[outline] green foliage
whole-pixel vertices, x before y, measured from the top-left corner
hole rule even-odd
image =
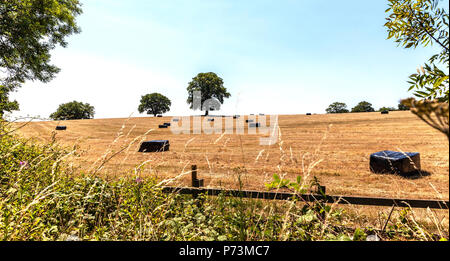
[[[415,48],[420,45],[425,47],[429,45],[436,44],[442,50],[437,54],[433,55],[425,65],[417,70],[417,74],[410,75],[409,90],[416,89],[415,96],[425,99],[437,99],[447,102],[449,101],[449,77],[448,73],[449,67],[449,15],[444,8],[438,8],[439,0],[389,0],[389,7],[386,11],[389,15],[385,24],[388,31],[388,39],[395,38],[395,42],[400,46],[407,48]],[[443,70],[437,67],[436,63],[446,66],[448,70]]]
[[[300,194],[304,193],[307,191],[303,186],[301,176],[297,176],[297,177],[296,181],[288,181],[290,180],[280,178],[280,176],[274,173],[273,177],[273,181],[271,183],[267,183],[266,182],[265,187],[269,190],[284,188],[291,189]]]
[[[63,1],[47,0],[9,0],[7,1],[0,1],[0,68],[3,72],[0,75],[0,83],[8,92],[14,90],[27,80],[38,80],[43,82],[47,82],[51,80],[59,70],[56,66],[50,64],[50,51],[57,46],[66,47],[67,43],[64,39],[69,35],[81,32],[75,22],[75,17],[82,13],[81,6],[78,0],[67,0]]]
[[[70,102],[59,105],[57,111],[51,114],[50,117],[51,118],[55,120],[66,120],[85,119],[89,119],[93,118],[95,113],[94,108],[94,107],[87,103],[77,102],[78,101],[74,101]]]
[[[373,112],[375,111],[371,103],[364,101],[359,102],[356,106],[352,108],[351,112]]]
[[[328,108],[326,110],[327,113],[347,113],[350,111],[347,109],[347,105],[344,103],[339,102],[335,102],[331,104],[330,104]]]
[[[190,104],[190,108],[196,110],[202,109],[200,108],[194,108],[194,91],[201,91],[201,104],[197,104],[199,105],[204,104],[205,101],[213,98],[218,100],[222,105],[225,98],[229,98],[231,95],[223,85],[224,84],[223,79],[216,74],[212,72],[206,73],[200,73],[195,77],[192,80],[187,87],[188,95],[187,103]],[[206,108],[205,115],[208,115],[209,108]]]
[[[161,94],[157,93],[150,93],[152,94],[147,94],[141,97],[140,104],[138,108],[139,113],[144,113],[142,112],[147,111],[147,114],[152,114],[155,116],[158,114],[162,114],[170,110],[171,102],[167,97]]]
[[[11,112],[19,109],[19,105],[17,101],[10,101],[9,98],[9,93],[5,86],[0,85],[0,119],[2,119],[5,112]]]
[[[447,72],[440,70],[437,66],[433,64],[431,65],[425,64],[417,74],[410,75],[410,81],[407,82],[412,85],[408,90],[416,89],[420,89],[415,92],[414,95],[420,98],[425,99],[437,99],[443,102],[449,102],[449,81],[448,68]]]

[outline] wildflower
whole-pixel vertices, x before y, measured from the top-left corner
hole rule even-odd
[[[28,168],[29,166],[27,161],[20,161],[19,164],[21,168]]]

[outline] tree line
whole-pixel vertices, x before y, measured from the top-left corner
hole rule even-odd
[[[348,109],[346,104],[342,102],[335,102],[329,105],[327,109],[326,110],[327,113],[339,113],[360,112],[374,112],[375,110],[372,105],[372,104],[366,101],[361,101],[355,106],[350,110]],[[398,108],[390,107],[382,107],[377,110],[379,111],[403,111],[411,109],[409,107],[404,105],[400,102],[397,107]]]
[[[194,108],[194,91],[201,91],[201,104],[202,104],[209,99],[213,99],[223,105],[224,98],[229,98],[231,95],[224,86],[223,79],[213,72],[198,73],[188,85],[187,89],[188,93],[187,103],[190,104],[190,109],[200,109],[205,111],[205,115],[208,115],[210,110],[214,110],[214,108],[207,107],[201,108]],[[50,118],[54,120],[92,119],[94,115],[94,107],[87,103],[73,101],[71,102],[62,104],[58,107],[57,111],[51,114]],[[154,92],[154,93],[146,94],[142,96],[138,108],[139,113],[146,113],[156,116],[167,112],[170,110],[171,100],[162,94]]]

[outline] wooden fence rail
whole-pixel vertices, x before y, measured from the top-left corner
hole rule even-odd
[[[216,196],[223,194],[227,196],[248,198],[272,200],[287,200],[291,199],[295,196],[299,199],[304,201],[311,202],[318,200],[328,203],[349,204],[363,205],[380,206],[396,206],[400,207],[423,208],[444,209],[448,209],[449,201],[437,200],[404,199],[364,197],[344,196],[329,195],[311,194],[301,194],[257,191],[233,190],[212,189],[210,188],[164,187],[163,192],[168,193],[191,194],[195,196],[199,194],[205,194],[211,196]]]
[[[257,191],[241,190],[229,190],[206,188],[202,188],[203,184],[203,179],[197,179],[197,165],[192,165],[192,187],[164,187],[163,192],[168,193],[191,194],[195,197],[200,194],[205,194],[211,196],[216,196],[223,194],[227,196],[248,198],[272,200],[289,200],[295,197],[301,200],[309,202],[320,200],[327,203],[350,204],[376,206],[392,206],[418,208],[449,209],[449,201],[441,200],[404,199],[394,198],[363,197],[334,195],[316,194],[301,194],[278,192]],[[325,192],[325,187],[320,188]]]

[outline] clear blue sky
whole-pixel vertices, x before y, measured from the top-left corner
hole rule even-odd
[[[91,103],[96,109],[95,118],[108,118],[138,116],[137,108],[141,95],[158,91],[172,100],[172,108],[168,115],[188,115],[194,113],[188,109],[186,88],[190,80],[199,72],[215,72],[222,78],[232,97],[226,100],[220,113],[226,114],[245,113],[288,114],[313,113],[324,113],[328,105],[335,101],[345,102],[350,108],[363,100],[371,102],[376,109],[383,106],[397,106],[399,99],[411,96],[406,82],[409,76],[437,50],[433,47],[406,50],[387,39],[385,24],[387,1],[376,0],[368,1],[346,0],[342,1],[262,0],[173,0],[169,1],[141,0],[82,0],[84,13],[77,20],[83,31],[69,38],[68,48],[58,48],[52,52],[52,61],[63,70],[51,83],[29,82],[11,96],[20,102],[21,111],[14,114],[47,117],[62,103],[74,100]]]

